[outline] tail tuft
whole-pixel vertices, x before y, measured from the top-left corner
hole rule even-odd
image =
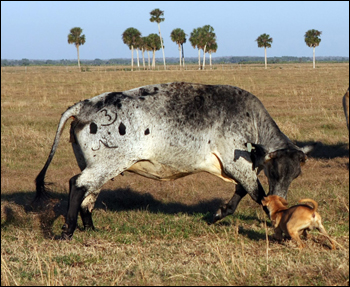
[[[53,183],[47,183],[44,181],[45,177],[46,169],[43,169],[36,178],[35,180],[36,188],[36,194],[33,200],[32,204],[37,204],[43,201],[45,201],[51,198],[51,197],[50,193],[49,195],[50,189],[47,187]]]

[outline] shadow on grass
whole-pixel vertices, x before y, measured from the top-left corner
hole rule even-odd
[[[137,192],[129,188],[121,188],[114,190],[102,190],[95,204],[95,209],[101,209],[115,212],[133,210],[146,210],[154,213],[173,214],[182,213],[190,215],[199,214],[204,214],[202,220],[211,224],[213,214],[223,203],[222,199],[216,198],[206,201],[201,201],[197,204],[189,205],[183,203],[175,202],[165,203],[156,199],[150,194]],[[1,194],[1,202],[6,201],[10,203],[2,208],[2,222],[1,227],[3,228],[16,222],[23,222],[22,218],[24,217],[25,213],[35,214],[38,219],[44,238],[57,239],[59,238],[53,234],[52,229],[53,224],[56,219],[61,216],[66,216],[68,205],[68,193],[66,194],[55,192],[50,192],[50,198],[46,200],[32,204],[32,201],[35,196],[35,191],[29,191],[27,192],[20,192],[9,194]],[[19,207],[24,215],[15,215],[20,213],[15,205]]]
[[[172,202],[166,203],[156,199],[149,193],[140,193],[128,188],[123,189],[109,190],[102,190],[96,203],[95,208],[106,209],[112,211],[122,211],[142,209],[146,209],[150,212],[157,213],[169,214],[184,213],[190,215],[201,213],[203,214],[208,212],[213,213],[218,209],[221,204],[223,204],[223,200],[219,198],[215,198],[207,201],[199,201],[198,203],[189,205],[178,202]]]
[[[224,203],[220,197],[205,201],[199,201],[198,203],[189,205],[183,203],[175,202],[165,203],[156,199],[150,193],[140,193],[128,188],[114,190],[102,190],[98,199],[96,202],[95,209],[103,209],[117,212],[131,210],[146,209],[150,212],[156,213],[171,214],[184,213],[189,215],[202,214],[202,220],[209,224],[212,223],[212,217],[215,211]],[[34,191],[20,192],[9,194],[1,194],[1,201],[17,204],[24,213],[34,213],[38,215],[41,229],[45,238],[56,238],[52,231],[52,227],[55,220],[60,216],[65,216],[68,208],[68,193],[50,192],[51,198],[39,205],[33,206],[31,203],[35,195]],[[325,145],[319,142],[296,142],[297,145],[301,147],[308,145],[314,145],[314,149],[308,156],[316,159],[330,159],[338,157],[348,157],[349,153],[348,144]],[[18,219],[17,213],[21,212],[10,204],[2,209],[2,222],[1,227],[4,228]],[[254,240],[261,240],[263,235],[252,230],[242,228],[241,233]],[[256,220],[258,218],[245,218],[241,215],[238,215],[242,221]],[[231,224],[224,221],[215,224]],[[349,170],[349,163],[347,167]]]
[[[132,210],[147,210],[148,212],[168,214],[175,214],[179,213],[191,215],[199,214],[203,215],[201,219],[208,224],[211,224],[214,212],[224,203],[222,199],[216,198],[189,205],[177,202],[164,203],[156,199],[149,193],[139,193],[129,188],[121,189],[113,190],[102,190],[96,202],[95,209],[101,209],[116,212]],[[68,206],[68,194],[54,192],[50,192],[51,198],[34,206],[30,203],[35,196],[35,192],[19,192],[17,193],[1,195],[1,200],[11,202],[24,209],[25,213],[36,213],[44,238],[51,239],[60,239],[60,236],[55,235],[52,230],[52,226],[58,217],[66,215]],[[247,227],[239,226],[239,233],[252,240],[261,240],[265,238],[264,235],[249,228],[250,222],[260,220],[253,216],[247,216],[242,214],[236,213],[237,219]],[[4,208],[6,220],[1,225],[2,228],[14,223],[13,218],[16,218],[16,211],[11,205]],[[222,220],[214,224],[220,226],[230,226],[234,225],[233,221]]]
[[[347,143],[340,143],[332,145],[322,144],[324,143],[318,142],[309,141],[305,142],[300,142],[296,141],[295,144],[300,147],[308,146],[309,145],[313,145],[314,149],[308,155],[308,157],[318,159],[333,159],[337,157],[349,157],[349,144]]]

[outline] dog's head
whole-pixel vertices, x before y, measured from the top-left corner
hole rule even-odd
[[[270,195],[261,200],[263,206],[265,206],[271,211],[276,211],[279,209],[285,209],[285,208],[288,204],[288,202],[283,198],[279,196],[275,195]]]

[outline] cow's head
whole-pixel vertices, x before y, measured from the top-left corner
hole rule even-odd
[[[250,149],[248,143],[248,150],[251,150],[251,157],[253,165],[253,169],[258,168],[258,172],[263,169],[268,179],[269,185],[269,195],[277,195],[287,199],[287,192],[291,182],[301,174],[301,166],[306,162],[307,158],[306,154],[310,152],[313,148],[311,145],[303,148],[290,148],[277,150],[269,153],[262,145],[252,144]]]

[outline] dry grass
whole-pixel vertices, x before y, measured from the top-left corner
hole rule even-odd
[[[127,72],[104,68],[81,73],[61,67],[30,67],[26,69],[10,68],[1,69],[1,285],[223,285],[349,285],[349,140],[341,100],[349,84],[349,64],[319,64],[315,70],[308,64],[269,65],[266,71],[262,65],[218,66],[213,71],[143,71]],[[235,214],[214,225],[207,224],[215,210],[233,195],[234,186],[208,174],[197,174],[171,182],[158,182],[127,173],[106,184],[100,195],[93,215],[98,232],[82,232],[77,230],[72,241],[64,242],[57,240],[67,207],[68,179],[79,172],[68,139],[68,127],[64,132],[61,143],[47,174],[48,181],[54,182],[54,199],[44,212],[33,212],[28,205],[34,195],[34,179],[42,167],[50,150],[60,115],[69,106],[78,101],[108,91],[120,91],[144,85],[172,81],[183,81],[210,84],[228,84],[244,88],[259,97],[285,134],[299,145],[318,142],[318,148],[312,153],[299,178],[292,182],[288,199],[292,205],[302,198],[314,198],[319,204],[319,210],[328,233],[345,248],[331,251],[326,239],[316,233],[307,242],[307,247],[300,252],[292,242],[277,243],[270,238],[266,242],[265,217],[259,206],[246,196],[240,204]],[[262,185],[268,190],[266,178],[260,175]],[[267,225],[268,234],[273,234],[268,220]]]

